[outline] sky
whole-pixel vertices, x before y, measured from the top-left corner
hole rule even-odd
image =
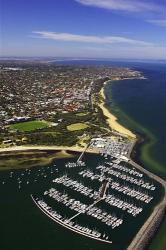
[[[0,56],[33,56],[69,57],[80,58],[97,58],[120,59],[139,59],[166,60],[166,0],[26,0],[0,0]]]

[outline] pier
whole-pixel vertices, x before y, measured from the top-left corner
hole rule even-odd
[[[44,195],[49,196],[39,199],[35,199],[36,204],[48,217],[65,227],[75,232],[96,240],[99,240],[107,243],[111,243],[113,239],[110,239],[112,230],[119,227],[122,228],[120,224],[129,225],[128,217],[129,215],[134,224],[135,217],[144,215],[145,211],[150,208],[153,204],[158,186],[152,181],[154,180],[161,184],[165,187],[165,182],[160,178],[151,173],[132,161],[128,154],[128,147],[120,143],[114,143],[106,149],[110,152],[107,159],[97,165],[93,168],[89,163],[89,169],[86,162],[82,161],[84,154],[89,151],[88,144],[84,149],[79,156],[77,160],[65,163],[65,171],[52,180],[53,185],[50,189],[45,191]],[[153,212],[141,227],[128,249],[129,250],[143,250],[153,236],[156,229],[159,225],[165,212],[165,201],[161,201],[155,208]],[[64,208],[64,213],[60,210],[54,211],[58,202],[60,207]],[[88,228],[85,224],[86,219],[89,219]],[[106,229],[102,230],[101,223],[102,223]],[[115,150],[118,150],[118,154],[115,154]],[[48,204],[52,204],[50,208]],[[121,152],[126,154],[120,154]],[[69,168],[75,168],[74,170]]]
[[[111,244],[112,242],[112,241],[104,239],[102,239],[100,233],[99,233],[95,230],[88,230],[90,229],[83,227],[78,226],[80,225],[75,224],[75,225],[70,221],[67,219],[63,220],[60,215],[53,211],[51,209],[47,204],[40,200],[36,200],[31,193],[31,197],[36,206],[46,215],[51,219],[59,224],[64,227],[74,232],[92,239]]]
[[[109,181],[108,180],[104,180],[101,187],[100,195],[101,199],[104,199],[106,196],[106,192],[109,186]]]
[[[80,155],[77,161],[77,163],[81,162],[84,155],[90,144],[91,143],[87,144],[85,148],[81,154]]]
[[[96,201],[84,210],[78,213],[69,219],[67,220],[69,221],[73,220],[75,218],[80,215],[80,214],[85,213],[89,210],[90,210],[90,208],[97,204],[97,203],[101,201],[101,199],[99,199]]]

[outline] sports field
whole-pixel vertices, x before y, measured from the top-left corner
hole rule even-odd
[[[86,124],[84,123],[74,123],[76,124],[72,124],[68,126],[67,125],[67,129],[70,131],[82,130],[87,128],[90,127]]]
[[[22,122],[10,125],[10,128],[16,130],[21,131],[19,132],[33,131],[39,129],[41,129],[49,127],[49,123],[45,121],[40,121],[34,120],[36,121],[32,121]]]

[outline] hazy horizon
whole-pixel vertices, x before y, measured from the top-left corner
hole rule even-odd
[[[5,57],[9,56],[16,57],[51,57],[63,57],[92,58],[118,60],[166,60],[166,4],[166,0],[161,0],[157,1],[151,0],[128,0],[124,1],[120,0],[52,0],[43,1],[31,0],[27,1],[19,0],[1,0],[1,6],[0,10],[2,18],[0,56]]]

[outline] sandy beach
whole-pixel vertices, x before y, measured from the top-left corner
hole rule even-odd
[[[118,119],[105,107],[105,100],[104,87],[103,87],[100,92],[100,96],[102,97],[102,100],[100,104],[97,105],[102,109],[100,110],[102,110],[105,117],[106,117],[106,121],[109,125],[112,130],[121,134],[129,138],[136,139],[136,135],[129,130],[124,127],[118,123]],[[38,145],[28,145],[24,146],[13,146],[5,148],[0,148],[0,152],[20,151],[33,150],[59,150],[64,152],[66,151],[70,151],[81,152],[86,148],[76,145],[71,147],[63,146],[56,146]],[[98,154],[99,152],[99,150],[95,149],[89,149],[89,148],[85,150],[87,151],[85,152]]]
[[[6,148],[0,148],[0,152],[5,152],[16,151],[37,150],[55,150],[62,151],[66,152],[65,151],[81,152],[85,149],[84,148],[77,146],[70,147],[60,146],[50,146],[44,145],[40,146],[38,145],[34,146],[32,145],[29,145],[25,146],[13,146]],[[98,150],[92,149],[87,149],[86,152],[93,153],[99,153]]]
[[[47,165],[52,163],[52,161],[56,160],[56,159],[69,158],[76,156],[76,151],[79,155],[86,149],[81,147],[75,146],[71,147],[67,147],[49,146],[45,145],[39,146],[28,145],[26,146],[13,146],[6,148],[0,148],[0,155],[1,159],[0,164],[0,171],[14,169],[19,169],[35,167],[47,166]],[[98,154],[100,150],[91,149],[87,149],[86,152],[94,154]]]
[[[103,87],[100,92],[100,96],[102,97],[102,101],[99,105],[99,106],[102,110],[104,115],[106,116],[106,120],[109,125],[111,129],[119,133],[131,138],[136,139],[136,135],[129,130],[124,127],[118,123],[118,121],[117,117],[116,117],[112,114],[111,113],[105,106],[105,100],[104,87]]]

